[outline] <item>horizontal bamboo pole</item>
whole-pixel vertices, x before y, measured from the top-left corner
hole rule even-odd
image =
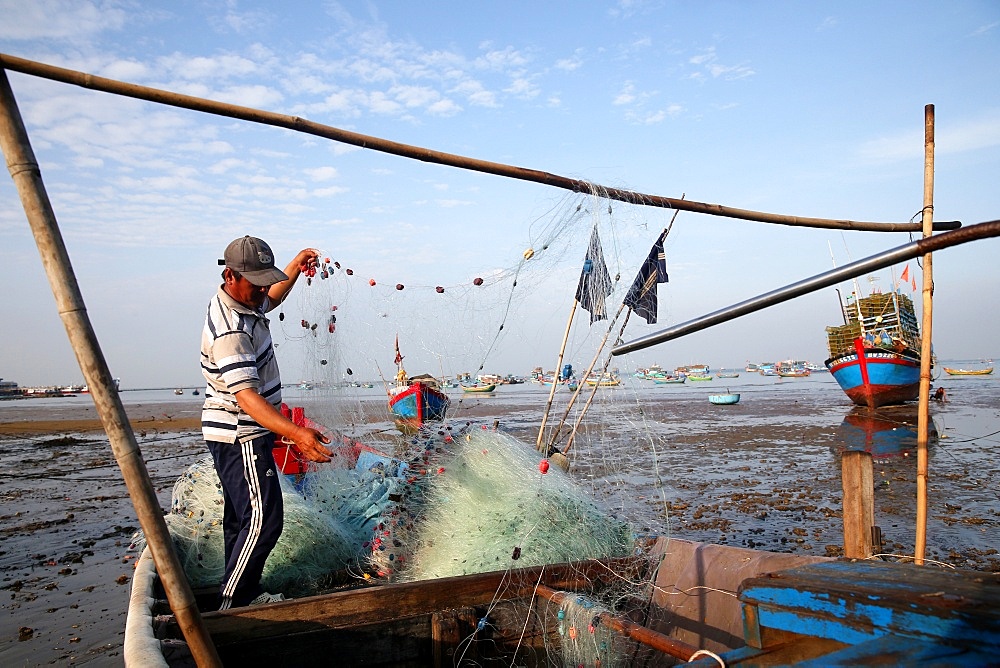
[[[715,216],[791,226],[862,231],[899,232],[916,232],[922,229],[921,223],[885,223],[793,216],[762,212],[607,187],[542,171],[487,161],[400,143],[341,129],[300,118],[119,81],[0,53],[0,66],[10,70],[91,89],[149,101],[288,129],[402,157],[548,185],[572,191],[640,205],[681,210]],[[934,222],[935,231],[960,228],[961,222]]]
[[[603,625],[642,644],[688,662],[698,649],[685,643],[673,639],[663,634],[615,615],[605,612],[597,615]],[[574,596],[565,592],[557,591],[544,585],[538,585],[535,590],[538,595],[556,605],[560,605],[567,597]]]

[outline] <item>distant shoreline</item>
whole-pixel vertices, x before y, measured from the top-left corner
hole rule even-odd
[[[38,400],[5,402],[0,417],[0,436],[25,436],[58,435],[70,433],[82,433],[105,432],[93,404],[89,401],[70,406],[64,403],[57,405]],[[134,431],[140,436],[148,432],[170,432],[201,431],[201,407],[199,402],[181,406],[175,403],[145,402],[141,404],[125,405],[127,415]]]

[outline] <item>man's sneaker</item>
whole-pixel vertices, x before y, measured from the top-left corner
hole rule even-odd
[[[267,604],[286,600],[282,593],[272,594],[265,592],[259,595],[249,603],[249,606],[253,606]]]

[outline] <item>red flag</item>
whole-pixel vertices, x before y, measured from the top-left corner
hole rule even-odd
[[[400,353],[398,342],[398,333],[395,340],[395,358],[394,363],[398,365],[403,361],[403,357]]]
[[[912,291],[914,292],[917,290],[916,281],[915,283],[915,278],[914,276],[911,280]]]
[[[907,264],[901,275],[901,282],[905,283],[909,281],[909,267]]]

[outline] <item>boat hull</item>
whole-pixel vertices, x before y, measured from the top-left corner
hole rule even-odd
[[[740,394],[721,394],[717,395],[709,395],[709,403],[716,405],[732,405],[738,403],[740,398]]]
[[[389,406],[390,410],[396,420],[418,428],[428,421],[443,421],[451,400],[442,392],[422,383],[415,382],[389,399]]]
[[[496,388],[496,384],[488,384],[490,385],[472,386],[462,386],[463,392],[472,393],[492,393]]]
[[[902,353],[858,345],[853,352],[827,360],[825,364],[842,389],[855,404],[872,408],[911,401],[917,398],[919,390],[920,365],[919,356],[914,353]]]

